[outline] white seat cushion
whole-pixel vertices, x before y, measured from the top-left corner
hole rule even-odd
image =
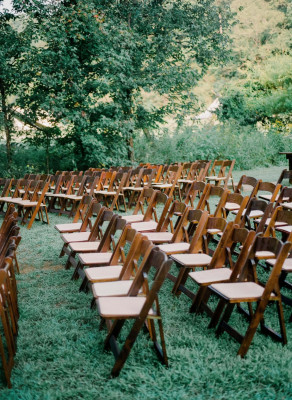
[[[195,253],[197,254],[180,254],[172,255],[171,258],[175,261],[186,266],[196,266],[200,267],[201,266],[205,266],[209,264],[212,258],[208,255],[200,253]]]

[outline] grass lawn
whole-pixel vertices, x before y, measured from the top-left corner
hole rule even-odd
[[[213,330],[207,330],[209,318],[205,315],[196,317],[188,312],[190,301],[185,295],[175,299],[171,294],[172,282],[166,281],[159,293],[170,366],[166,368],[159,363],[148,336],[141,332],[119,378],[110,379],[109,375],[114,362],[112,353],[103,351],[104,331],[98,331],[99,319],[96,311],[89,308],[91,296],[78,292],[80,282],[70,281],[72,271],[65,271],[63,267],[65,260],[58,257],[61,247],[59,236],[53,224],[69,221],[66,217],[50,216],[50,226],[35,222],[31,230],[21,229],[23,238],[18,250],[18,255],[21,273],[18,277],[19,303],[20,311],[18,348],[12,375],[13,388],[9,390],[0,380],[0,399],[43,400],[72,399],[166,399],[239,399],[292,399],[291,370],[292,328],[288,321],[292,309],[284,305],[288,344],[284,346],[257,332],[245,360],[235,356],[239,345],[226,332],[217,340]],[[266,321],[277,330],[278,326],[273,305],[268,308]],[[247,324],[240,314],[233,313],[233,324],[243,332]],[[270,168],[266,176],[273,173]],[[253,171],[247,171],[251,176]]]

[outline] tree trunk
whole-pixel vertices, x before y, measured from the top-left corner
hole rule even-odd
[[[46,142],[46,173],[49,174],[50,172],[50,155],[49,151],[50,145],[50,140],[48,136],[47,135]]]
[[[11,133],[9,121],[9,116],[6,101],[6,95],[5,90],[4,83],[2,79],[0,79],[0,88],[1,98],[2,110],[4,118],[4,126],[6,142],[6,150],[7,162],[8,168],[10,168],[12,159],[11,142]]]
[[[128,150],[128,157],[129,161],[134,162],[134,152],[133,137],[129,137],[127,140]]]

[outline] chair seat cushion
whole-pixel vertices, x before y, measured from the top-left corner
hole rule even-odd
[[[288,225],[281,227],[277,227],[276,230],[282,232],[287,233],[291,233],[292,231],[292,225]]]
[[[240,209],[240,205],[236,203],[230,202],[226,202],[224,208],[229,211],[238,210]]]
[[[79,231],[81,227],[82,223],[80,222],[81,223],[77,223],[59,224],[58,224],[53,227],[61,233],[70,233]]]
[[[95,193],[97,194],[106,195],[112,196],[116,195],[116,191],[98,190],[100,191],[96,191]]]
[[[283,271],[288,272],[292,272],[292,258],[287,258],[284,262],[282,268]],[[276,261],[275,257],[274,259],[271,259],[267,260],[267,264],[271,264],[269,265],[274,266]]]
[[[110,261],[112,254],[111,252],[103,252],[105,253],[99,252],[101,253],[79,253],[78,256],[79,260],[85,265],[103,265],[107,264]]]
[[[214,269],[211,269],[207,270],[190,272],[189,274],[190,278],[200,285],[208,285],[210,284],[229,280],[232,272],[229,268],[218,268]]]
[[[129,290],[130,289],[133,282],[133,280],[120,280],[118,281],[93,283],[91,290],[92,288],[93,297],[97,298],[99,297],[120,296],[125,296],[128,294]]]
[[[188,243],[183,242],[179,243],[175,243],[159,245],[158,247],[168,255],[178,253],[185,252],[189,250],[190,244]]]
[[[118,318],[122,319],[138,317],[147,299],[143,297],[130,297],[102,297],[96,300],[97,307],[99,312],[100,316],[104,318]],[[154,311],[151,308],[148,315],[155,315]]]
[[[66,243],[75,242],[80,242],[89,240],[90,232],[75,232],[73,233],[66,233],[61,235],[62,240]]]
[[[75,252],[81,252],[79,253],[86,252],[97,252],[99,247],[100,241],[87,241],[85,242],[73,242],[69,244],[70,249]]]
[[[137,231],[140,232],[154,231],[155,230],[157,226],[157,222],[152,220],[151,221],[136,223],[131,224],[131,227]]]
[[[197,254],[180,254],[172,255],[171,257],[174,261],[186,266],[196,266],[200,267],[201,266],[205,266],[209,264],[212,258],[208,255],[200,253],[195,253]]]
[[[162,243],[169,242],[172,240],[173,234],[170,232],[151,232],[149,233],[145,232],[144,235],[150,240],[154,243]]]
[[[122,220],[123,219],[128,223],[142,222],[144,218],[144,215],[142,214],[139,214],[135,215],[128,215],[122,216]]]
[[[22,201],[18,201],[17,203],[19,206],[26,207],[35,207],[38,203],[37,201],[21,200]]]
[[[85,274],[87,278],[90,282],[97,282],[108,281],[117,280],[119,277],[123,267],[120,265],[114,265],[116,266],[111,266],[87,268],[85,270]]]
[[[274,253],[270,251],[258,251],[255,253],[255,257],[258,259],[266,259],[275,258],[275,253]]]
[[[276,228],[278,226],[283,226],[287,225],[287,223],[278,221],[276,221],[275,224]],[[269,224],[271,220],[271,218],[267,218],[265,222],[265,226],[269,225]],[[255,222],[259,223],[261,221],[260,217],[259,219],[255,219]]]
[[[226,299],[236,302],[237,301],[244,301],[242,300],[251,301],[256,301],[261,298],[264,291],[263,287],[253,282],[236,282],[232,283],[218,283],[210,285],[210,289],[219,294]]]

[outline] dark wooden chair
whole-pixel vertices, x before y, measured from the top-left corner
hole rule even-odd
[[[105,349],[111,348],[115,356],[116,360],[111,373],[113,377],[118,376],[126,361],[129,355],[141,329],[145,325],[148,329],[152,341],[159,357],[164,364],[168,365],[164,335],[160,310],[158,299],[158,293],[166,277],[171,265],[172,261],[167,259],[167,256],[161,251],[154,247],[140,268],[135,277],[127,296],[121,297],[99,297],[96,302],[100,316],[108,322],[108,333],[105,342]],[[118,349],[117,340],[125,323],[129,318],[133,323],[121,349]],[[157,321],[161,340],[161,347],[158,341],[154,321]],[[150,281],[149,271],[154,268],[155,274],[153,281]],[[145,296],[137,296],[143,287],[147,287]]]
[[[231,335],[241,344],[237,354],[244,358],[248,350],[258,326],[261,325],[262,332],[270,335],[275,339],[280,341],[286,345],[287,339],[283,314],[283,310],[279,285],[279,278],[283,264],[291,248],[291,242],[283,243],[275,238],[257,236],[249,253],[247,262],[242,270],[238,279],[234,276],[234,281],[229,283],[220,283],[214,284],[209,287],[212,292],[218,296],[220,300],[214,314],[209,326],[212,327],[216,326],[222,314],[216,333],[217,337],[225,331]],[[242,335],[236,330],[228,324],[231,315],[235,305],[243,302],[249,304],[249,325],[245,335]],[[276,302],[280,326],[281,333],[279,334],[264,325],[264,312],[269,302]],[[276,259],[274,267],[273,267],[265,285],[260,283],[257,276],[255,267],[260,259],[264,258],[272,258]],[[254,312],[251,307],[252,303],[258,303]]]

